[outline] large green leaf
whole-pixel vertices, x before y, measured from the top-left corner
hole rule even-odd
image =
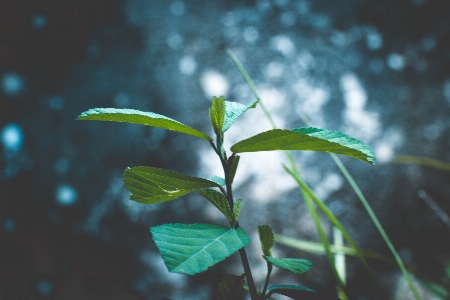
[[[198,191],[198,193],[209,201],[215,206],[231,221],[233,220],[233,215],[230,208],[229,204],[225,196],[221,193],[215,190],[207,188],[208,189],[203,189]]]
[[[291,298],[297,300],[339,300],[339,298],[326,294],[321,293],[317,293],[312,290],[308,288],[303,286],[287,285],[277,285],[269,287],[269,292],[266,297],[267,300],[273,293],[280,294]]]
[[[253,101],[248,105],[244,105],[239,103],[227,101],[225,101],[225,105],[226,111],[222,131],[223,129],[223,132],[227,131],[236,120],[244,113],[249,109],[252,108],[256,107],[256,106],[259,101],[259,99],[257,99]]]
[[[222,96],[218,98],[213,96],[211,108],[209,109],[210,121],[216,135],[221,137],[222,135],[222,128],[224,123],[225,115],[225,101],[223,96]]]
[[[150,228],[153,238],[163,258],[166,265],[170,272],[181,273],[191,275],[199,273],[203,271],[228,257],[240,249],[246,246],[250,242],[250,238],[242,228],[232,229],[220,225],[204,224],[166,224]]]
[[[262,225],[258,226],[258,232],[262,249],[264,257],[265,256],[271,256],[272,254],[271,250],[273,246],[274,242],[274,235],[270,226],[268,225]]]
[[[212,181],[200,178],[193,177],[163,169],[152,167],[141,166],[126,169],[124,175],[124,182],[127,188],[131,193],[131,200],[133,200],[145,204],[155,204],[176,199],[177,198],[198,189],[201,189],[211,187],[220,187],[218,184]]]
[[[346,155],[352,157],[360,159],[369,163],[375,164],[375,159],[373,151],[367,146],[358,140],[339,132],[310,127],[291,130],[274,129],[256,135],[247,139],[241,141],[231,147],[231,151],[235,153],[282,150],[307,150],[327,152]]]
[[[264,256],[264,258],[269,262],[278,267],[288,270],[297,275],[307,272],[311,269],[312,263],[309,261],[305,259],[293,258],[275,258],[271,256]]]
[[[209,136],[204,133],[165,116],[150,112],[143,112],[138,110],[130,109],[102,108],[95,108],[82,113],[78,118],[78,120],[88,120],[107,121],[122,122],[152,126],[175,131],[198,137],[209,141],[213,141]]]
[[[245,274],[240,276],[232,275],[225,275],[219,282],[216,287],[214,295],[214,300],[239,300],[243,298],[244,290],[244,282]]]

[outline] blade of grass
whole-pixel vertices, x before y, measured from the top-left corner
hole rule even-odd
[[[334,256],[336,268],[341,279],[344,284],[346,284],[346,259],[345,255],[339,253],[335,253]],[[333,227],[333,231],[334,245],[339,246],[343,246],[344,244],[343,235],[341,231],[336,227]]]
[[[417,164],[435,168],[443,170],[450,172],[450,163],[434,159],[424,157],[407,155],[399,155],[401,156],[396,156],[393,161],[393,162],[398,163],[413,164]]]
[[[400,257],[385,231],[362,192],[359,187],[356,183],[353,178],[337,156],[338,155],[330,154],[333,159],[347,180],[350,184],[365,208],[384,240],[387,245],[392,253],[400,268],[402,272],[404,277],[413,293],[416,300],[422,300],[413,282]]]

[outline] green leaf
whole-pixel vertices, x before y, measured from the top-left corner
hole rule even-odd
[[[208,189],[203,189],[198,191],[199,194],[208,200],[214,205],[231,221],[233,220],[233,216],[228,202],[225,196],[221,193],[215,190],[207,188]]]
[[[236,120],[244,113],[249,109],[252,108],[256,107],[260,99],[256,99],[246,106],[239,103],[227,101],[225,101],[226,114],[224,119],[223,128],[222,127],[223,132],[227,131]]]
[[[226,184],[226,183],[225,179],[218,176],[212,176],[209,180],[214,182],[221,186],[225,186]]]
[[[293,258],[275,258],[271,256],[264,256],[264,258],[269,262],[278,267],[288,270],[297,275],[307,272],[311,269],[312,263],[309,261],[305,259]]]
[[[237,170],[237,169],[240,158],[240,156],[236,155],[235,155],[232,160],[229,173],[230,178],[231,182],[232,184]]]
[[[275,129],[264,132],[239,142],[230,148],[233,153],[283,150],[307,150],[328,152],[346,155],[355,158],[374,164],[375,158],[372,150],[360,141],[339,132],[310,127],[291,130],[287,130]]]
[[[246,232],[242,228],[232,229],[223,226],[210,224],[166,224],[150,228],[153,238],[169,271],[176,273],[181,273],[191,275],[199,273],[204,271],[210,267],[223,260],[247,245],[251,241]]]
[[[321,293],[317,293],[312,290],[308,288],[303,286],[287,285],[277,285],[269,287],[269,292],[266,297],[266,299],[274,293],[280,294],[291,298],[297,300],[341,300],[338,298],[327,294]]]
[[[232,275],[227,275],[222,278],[217,285],[214,295],[214,300],[238,300],[243,298],[244,290],[244,282],[245,274],[240,276]]]
[[[264,256],[272,256],[271,250],[273,246],[274,242],[274,235],[270,226],[266,225],[261,225],[259,226],[258,227],[258,232],[261,244],[262,249]]]
[[[242,199],[239,199],[235,201],[233,208],[233,223],[235,224],[239,219],[239,215],[240,215]]]
[[[211,108],[209,109],[210,121],[216,135],[221,137],[222,135],[222,128],[224,123],[225,115],[225,101],[223,96],[222,96],[218,98],[213,96]]]
[[[220,187],[218,184],[212,181],[182,174],[163,169],[152,167],[144,167],[135,167],[126,169],[124,175],[124,182],[127,188],[131,193],[130,199],[145,204],[155,204],[167,201],[173,200],[195,190],[211,187]]]
[[[209,141],[213,141],[209,136],[204,133],[165,116],[150,112],[143,112],[138,110],[130,109],[102,108],[95,108],[82,113],[77,119],[80,120],[88,120],[107,121],[122,122],[152,126],[183,133],[201,138]]]

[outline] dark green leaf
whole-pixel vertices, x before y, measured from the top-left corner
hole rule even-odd
[[[243,298],[244,290],[244,282],[245,274],[240,276],[232,275],[227,275],[222,278],[217,285],[214,295],[214,300],[238,300]]]
[[[131,193],[131,200],[133,200],[145,204],[155,204],[176,199],[177,198],[198,189],[213,187],[219,187],[219,185],[212,181],[200,178],[193,177],[159,168],[151,167],[133,167],[125,170],[124,178],[124,182],[127,188]]]
[[[264,256],[265,259],[269,262],[276,266],[290,271],[293,273],[298,275],[307,272],[311,269],[312,263],[309,261],[305,259],[293,258],[275,258],[271,256]]]
[[[239,199],[235,201],[233,208],[233,223],[236,223],[239,219],[239,215],[240,215],[242,199]]]
[[[225,105],[226,111],[224,122],[222,130],[223,130],[223,132],[227,131],[236,120],[244,113],[249,109],[252,108],[256,107],[256,106],[260,99],[256,99],[246,106],[239,103],[233,102],[225,101]]]
[[[233,157],[230,168],[229,174],[231,182],[233,182],[237,169],[240,158],[241,157],[237,155]]]
[[[221,186],[225,186],[226,184],[226,183],[225,179],[218,176],[212,176],[209,180],[214,182]]]
[[[306,150],[328,152],[350,156],[374,164],[375,158],[372,150],[360,141],[339,132],[326,130],[317,128],[310,127],[308,128],[299,128],[291,131],[287,130],[275,129],[264,132],[239,142],[230,148],[234,153],[283,150]]]
[[[225,101],[223,96],[222,96],[218,98],[213,96],[211,108],[209,110],[211,124],[217,136],[222,136],[222,128],[224,123],[225,115]]]
[[[271,227],[267,225],[262,225],[258,226],[258,232],[261,244],[262,249],[264,256],[272,256],[272,254],[271,250],[273,246],[274,242],[274,236]]]
[[[130,109],[102,108],[95,108],[82,113],[78,118],[78,120],[89,120],[106,121],[123,122],[157,127],[175,131],[198,137],[209,141],[213,141],[210,137],[202,132],[181,123],[165,116],[150,112],[143,112],[138,110]]]
[[[233,220],[233,216],[228,202],[225,196],[221,193],[215,190],[207,188],[208,189],[203,189],[198,191],[199,194],[208,200],[214,205],[231,221]]]
[[[150,228],[153,238],[169,271],[176,273],[181,273],[191,275],[199,273],[204,271],[210,267],[223,260],[247,245],[250,241],[250,238],[242,228],[232,229],[220,225],[204,224],[166,224]]]

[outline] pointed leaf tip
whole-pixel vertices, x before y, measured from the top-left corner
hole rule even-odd
[[[131,193],[131,200],[133,200],[145,204],[155,204],[176,199],[195,190],[211,187],[221,187],[216,183],[206,179],[194,177],[159,168],[140,166],[126,169],[124,175],[124,184]]]
[[[257,99],[248,104],[249,105],[245,105],[235,102],[225,101],[225,105],[226,111],[223,126],[223,132],[227,131],[238,118],[245,113],[248,109],[253,108],[255,108],[258,103],[259,103],[259,99]]]
[[[131,109],[101,108],[94,108],[80,114],[77,120],[91,120],[104,121],[123,122],[151,126],[179,132],[198,137],[209,141],[213,141],[209,136],[202,132],[179,122],[163,115]]]
[[[223,260],[247,245],[250,241],[250,238],[242,228],[232,229],[223,226],[210,224],[165,224],[150,228],[154,240],[169,271],[171,272],[192,275],[203,272],[210,267]]]
[[[276,258],[269,256],[264,256],[264,260],[265,259],[269,262],[278,267],[288,270],[297,275],[307,272],[311,269],[312,265],[312,264],[309,260],[297,258]]]
[[[326,130],[318,128],[309,127],[290,130],[274,129],[256,135],[247,139],[241,141],[231,147],[231,151],[235,153],[264,151],[287,150],[306,150],[328,152],[345,155],[365,161],[374,165],[375,161],[374,153],[370,148],[360,141],[339,132]]]
[[[266,225],[262,225],[258,226],[258,232],[262,249],[264,257],[265,256],[270,256],[272,255],[271,250],[273,246],[274,242],[274,235],[270,226]]]

